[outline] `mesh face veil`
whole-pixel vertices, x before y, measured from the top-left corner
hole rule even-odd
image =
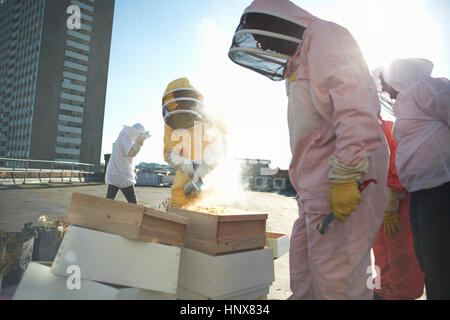
[[[277,16],[272,14],[257,12],[245,12],[241,19],[241,22],[234,35],[232,45],[229,51],[229,58],[237,64],[266,76],[275,81],[280,81],[284,79],[287,64],[295,53],[301,41],[305,27],[294,21],[286,17]]]
[[[194,126],[195,122],[203,120],[203,110],[204,108],[203,97],[196,89],[192,87],[187,79],[180,79],[169,84],[168,88],[164,94],[162,101],[163,115],[165,123],[171,128],[175,130],[178,129],[186,129]]]

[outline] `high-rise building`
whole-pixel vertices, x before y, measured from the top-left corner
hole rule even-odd
[[[41,160],[53,160],[88,163],[99,165],[101,157],[101,148],[107,80],[115,0],[0,0],[0,157]]]

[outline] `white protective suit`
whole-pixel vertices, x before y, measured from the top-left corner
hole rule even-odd
[[[394,136],[398,143],[396,164],[401,184],[410,192],[433,188],[450,181],[450,83],[448,79],[431,77],[433,65],[430,61],[423,59],[401,59],[393,62],[383,71],[385,82],[399,92],[394,108],[394,112],[397,118],[394,128]]]
[[[140,124],[136,124],[132,127],[124,126],[113,146],[113,150],[110,158],[105,177],[106,184],[115,186],[121,188],[127,188],[136,184],[135,174],[134,172],[135,168],[134,157],[130,156],[130,152],[134,147],[139,136],[145,132],[144,127]]]

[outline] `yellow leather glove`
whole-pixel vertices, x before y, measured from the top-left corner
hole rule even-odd
[[[355,181],[349,181],[345,182],[332,182],[329,194],[329,201],[331,209],[334,214],[336,219],[341,222],[347,222],[347,219],[351,214],[358,206],[362,200],[361,197],[357,182]]]
[[[394,236],[400,229],[400,224],[398,218],[399,212],[398,210],[392,211],[386,210],[383,222],[384,234],[388,236]]]

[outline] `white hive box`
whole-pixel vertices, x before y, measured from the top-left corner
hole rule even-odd
[[[115,286],[82,279],[80,285],[80,290],[74,289],[71,290],[67,288],[67,278],[60,276],[54,275],[51,271],[50,267],[39,263],[31,262],[28,267],[14,295],[13,300],[176,300],[176,295],[134,288],[116,288]]]
[[[194,295],[196,298],[215,299],[229,298],[256,288],[269,287],[274,280],[274,266],[272,249],[264,249],[248,251],[217,256],[212,256],[186,248],[182,248],[180,262],[180,272],[178,282],[178,292],[177,296],[181,299],[188,299]]]
[[[31,262],[28,266],[26,271],[14,295],[13,300],[117,300],[117,290],[109,286],[86,280],[81,280],[80,290],[76,289],[71,290],[67,288],[67,278],[55,275],[50,272],[50,267],[45,266],[38,263]]]
[[[271,284],[266,284],[261,286],[237,292],[233,292],[232,294],[216,297],[211,298],[200,295],[183,287],[179,287],[178,290],[177,297],[182,300],[267,300],[267,296],[269,292]]]
[[[118,289],[118,300],[176,300],[176,294],[170,294],[153,291],[134,288],[124,288],[122,289]]]
[[[176,294],[178,279],[180,256],[180,248],[171,246],[128,239],[117,235],[96,231],[70,225],[68,228],[52,266],[52,272],[57,275],[68,277],[66,270],[71,265],[77,265],[80,269],[82,279],[90,280],[165,293]]]
[[[266,245],[273,249],[273,258],[276,259],[280,258],[280,257],[289,252],[290,242],[289,236],[284,234],[267,232],[266,235]]]

